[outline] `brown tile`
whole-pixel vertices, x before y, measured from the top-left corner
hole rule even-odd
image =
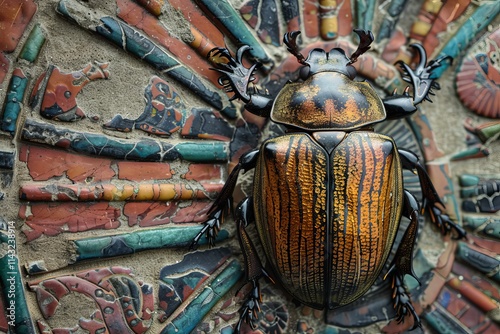
[[[30,205],[22,205],[19,211],[19,217],[25,219],[25,223],[30,229],[23,230],[28,242],[38,238],[43,235],[48,236],[54,236],[66,232],[73,233],[99,229],[114,229],[120,226],[119,218],[121,214],[119,209],[115,208],[104,202],[98,203],[33,203]]]
[[[140,182],[143,181],[157,180],[168,179],[172,178],[172,171],[169,163],[159,162],[145,162],[125,161],[121,161],[117,163],[118,169],[118,178],[127,180]]]
[[[0,31],[2,32],[0,35],[0,51],[10,52],[14,51],[26,28],[37,9],[37,5],[31,0],[3,0],[0,4],[1,8],[0,13]]]
[[[196,201],[187,206],[184,203],[181,207],[179,202],[144,202],[126,203],[123,210],[124,214],[128,219],[129,226],[138,225],[142,227],[147,227],[172,223],[182,223],[201,222],[206,219],[206,215],[205,215],[212,203],[213,202],[200,201]]]
[[[134,2],[129,0],[117,0],[118,12],[118,16],[130,25],[142,30],[153,40],[165,47],[169,51],[190,68],[206,78],[216,85],[218,77],[221,75],[216,72],[209,70],[209,63],[204,58],[199,55],[184,42],[171,35],[165,26],[155,17]]]
[[[180,176],[186,180],[205,181],[221,181],[222,175],[221,165],[207,164],[190,164],[187,173]]]
[[[88,157],[59,150],[51,149],[30,145],[21,145],[19,156],[20,161],[26,162],[31,177],[36,181],[43,181],[66,174],[69,179],[74,182],[98,182],[111,179],[116,175],[111,166],[112,161],[108,159]]]

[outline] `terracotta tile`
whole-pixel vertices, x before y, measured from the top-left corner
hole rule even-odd
[[[447,29],[449,24],[461,17],[464,12],[467,8],[471,2],[471,0],[460,0],[453,3],[447,2],[442,3],[444,4],[439,9],[437,15],[434,13],[430,13],[436,15],[432,22],[432,26],[423,39],[422,44],[429,54],[433,54],[440,43],[438,35],[443,32]],[[412,28],[412,32],[417,33]],[[428,18],[429,14],[426,15]]]
[[[443,287],[439,296],[437,300],[446,310],[456,317],[461,315],[468,307],[468,303],[458,295],[455,291],[451,290],[447,287]]]
[[[146,332],[151,324],[150,319],[154,308],[153,291],[151,285],[135,279],[128,270],[124,270],[120,267],[112,267],[85,271],[74,275],[58,276],[48,280],[52,282],[46,285],[44,280],[29,282],[30,289],[36,293],[38,305],[45,319],[49,319],[56,313],[58,308],[63,308],[65,300],[60,298],[62,294],[58,294],[58,301],[50,288],[56,284],[64,286],[67,290],[59,289],[64,295],[76,293],[81,294],[95,302],[96,309],[92,314],[91,319],[84,319],[78,322],[76,329],[98,330],[103,332],[114,331],[125,333],[134,332],[138,334]],[[47,330],[51,328],[45,323],[41,322],[38,327]],[[53,332],[67,332],[66,328],[54,328]],[[95,280],[95,276],[99,277],[99,280]]]
[[[83,88],[86,85],[91,81],[99,79],[108,79],[109,75],[107,68],[109,64],[96,62],[96,64],[87,64],[83,69],[75,71],[69,73],[61,71],[58,67],[51,65],[48,70],[43,76],[49,76],[44,90],[39,87],[35,87],[33,91],[43,96],[32,97],[31,105],[36,104],[38,100],[41,100],[40,113],[43,117],[54,120],[67,121],[76,121],[85,117],[84,112],[77,106],[76,97]]]
[[[217,85],[217,80],[219,76],[217,72],[209,70],[209,64],[206,59],[198,54],[183,41],[178,39],[170,34],[164,24],[155,17],[147,12],[131,0],[117,0],[118,12],[119,17],[132,26],[142,30],[153,40],[163,46],[190,68]]]
[[[304,25],[305,29],[305,33],[307,37],[312,38],[318,37],[320,32],[319,29],[319,15],[318,0],[304,0],[303,7]]]
[[[5,53],[10,53],[15,50],[20,40],[37,9],[37,5],[32,0],[5,0],[0,4],[1,8],[0,13],[0,31],[2,32],[0,35],[0,84],[3,82],[9,70],[10,61],[5,55]]]
[[[175,8],[182,12],[185,18],[194,26],[199,27],[203,27],[203,34],[217,46],[222,46],[226,44],[224,40],[224,34],[214,25],[214,21],[208,18],[199,7],[193,1],[177,0],[169,0],[170,4]]]
[[[50,149],[37,146],[23,144],[20,149],[19,156],[20,161],[26,162],[31,177],[36,181],[42,181],[66,174],[69,179],[74,182],[98,182],[112,179],[115,175],[114,171],[111,167],[112,161],[108,159],[88,157],[59,150]]]
[[[37,9],[37,5],[33,1],[27,0],[6,0],[2,2],[2,9],[0,12],[0,31],[3,31],[0,35],[0,51],[10,52],[14,51],[27,26]]]
[[[475,271],[469,267],[457,261],[453,262],[453,273],[457,276],[462,277],[469,282],[479,289],[486,295],[500,303],[500,291],[488,278],[484,277],[479,272]]]
[[[223,175],[222,174],[222,170],[221,165],[209,164],[190,164],[188,168],[188,172],[180,176],[186,180],[205,181],[219,181],[223,182],[222,179]]]
[[[498,309],[498,305],[490,298],[482,292],[469,282],[465,280],[461,279],[457,277],[453,277],[447,281],[447,285],[459,293],[473,303],[477,307],[485,313]]]
[[[129,226],[133,226],[137,224],[142,227],[147,227],[172,223],[180,223],[201,222],[206,219],[206,213],[211,206],[211,202],[194,202],[186,207],[184,204],[180,207],[178,202],[169,202],[165,203],[161,202],[154,202],[150,203],[144,202],[139,202],[137,203],[126,203],[123,210],[124,215],[128,217],[128,222]]]
[[[500,42],[500,27],[497,27],[494,31],[480,40],[474,45],[463,59],[456,78],[457,92],[463,104],[479,115],[492,118],[497,118],[500,116],[499,105],[500,88],[498,86],[500,79],[500,71],[495,67],[496,47]]]
[[[144,6],[148,11],[157,16],[159,16],[161,13],[162,6],[164,5],[165,1],[166,0],[138,0],[137,2]]]
[[[115,229],[120,226],[119,218],[121,214],[119,209],[113,207],[103,201],[102,203],[54,203],[50,204],[44,203],[33,203],[30,205],[22,205],[19,211],[19,217],[25,220],[25,224],[31,228],[23,230],[28,242],[38,238],[43,235],[48,236],[53,236],[66,232],[73,233],[99,229]]]
[[[160,180],[168,179],[172,178],[172,172],[170,168],[170,163],[161,162],[139,162],[125,161],[117,162],[118,170],[118,178],[127,180],[141,182],[141,181]]]

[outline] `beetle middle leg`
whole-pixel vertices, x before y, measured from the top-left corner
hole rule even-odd
[[[249,323],[253,330],[256,328],[255,323],[258,318],[258,312],[260,312],[261,294],[260,290],[259,279],[264,276],[272,281],[262,265],[254,245],[246,230],[249,223],[254,222],[253,197],[248,197],[240,202],[236,209],[235,216],[235,221],[237,225],[239,241],[243,254],[245,265],[245,273],[247,282],[252,283],[252,288],[246,300],[240,310],[241,312],[240,318],[235,328],[234,332],[239,333],[243,321]]]
[[[398,149],[399,156],[400,156],[403,168],[411,170],[416,170],[417,172],[423,193],[423,204],[422,209],[427,209],[433,222],[441,231],[445,235],[454,230],[456,235],[456,239],[460,239],[466,237],[466,231],[460,226],[452,221],[449,216],[444,213],[445,206],[440,199],[430,178],[425,169],[419,161],[418,157],[413,152],[402,149]]]
[[[411,313],[414,319],[414,325],[411,330],[421,326],[420,319],[412,305],[409,294],[404,284],[404,275],[410,275],[418,280],[413,270],[413,252],[418,230],[418,216],[419,206],[417,201],[413,195],[404,189],[404,196],[403,215],[410,219],[410,223],[406,230],[400,243],[392,264],[385,278],[392,274],[392,284],[394,304],[396,311],[396,320],[398,323],[403,321],[406,316]]]
[[[239,173],[242,169],[245,172],[253,168],[255,168],[258,156],[259,150],[257,149],[242,155],[238,163],[234,168],[223,187],[220,193],[210,208],[208,218],[204,223],[203,227],[194,238],[190,246],[190,249],[194,249],[203,235],[205,233],[210,246],[214,246],[215,241],[217,234],[224,219],[232,205],[232,197],[238,178]]]

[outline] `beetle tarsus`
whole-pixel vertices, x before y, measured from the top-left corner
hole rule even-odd
[[[246,301],[240,309],[240,318],[235,328],[234,333],[239,334],[241,329],[241,326],[244,321],[249,324],[254,331],[257,327],[256,321],[257,322],[260,310],[261,310],[260,305],[262,300],[261,296],[260,287],[258,280],[258,278],[251,280],[253,286]]]
[[[392,284],[394,305],[393,305],[396,312],[396,320],[398,324],[404,322],[405,318],[411,315],[414,320],[414,324],[410,331],[416,329],[417,327],[421,327],[421,321],[412,304],[410,296],[404,284],[404,275],[398,270],[396,265],[394,263],[387,274],[392,273]]]
[[[224,216],[223,209],[219,209],[212,212],[210,215],[208,220],[204,222],[204,226],[202,228],[194,238],[190,245],[190,249],[193,250],[197,248],[200,239],[205,233],[209,246],[211,247],[215,246],[215,241],[220,230],[221,223]]]
[[[444,214],[442,210],[434,203],[426,203],[431,219],[440,230],[443,235],[452,234],[454,239],[458,240],[465,238],[467,234],[465,230],[459,225],[453,222],[450,217],[446,214]]]

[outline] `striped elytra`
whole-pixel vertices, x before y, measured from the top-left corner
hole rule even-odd
[[[388,257],[394,240],[401,215],[402,189],[402,175],[400,162],[394,142],[391,138],[374,132],[356,131],[348,133],[338,131],[311,134],[295,133],[268,140],[263,144],[257,165],[254,180],[254,206],[256,223],[266,256],[275,278],[283,285],[294,298],[307,305],[317,308],[332,308],[350,303],[367,291],[379,275]],[[329,141],[322,142],[322,138],[332,136],[336,137],[334,145]]]

